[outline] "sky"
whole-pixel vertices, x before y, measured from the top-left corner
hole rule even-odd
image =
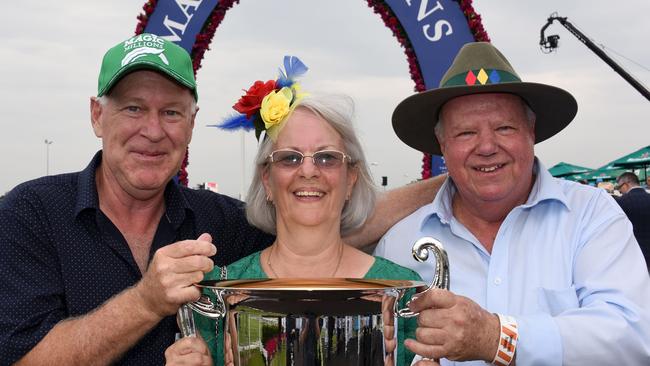
[[[190,148],[188,173],[191,187],[206,181],[217,182],[222,193],[239,198],[249,185],[257,142],[252,134],[226,132],[205,126],[218,122],[231,113],[231,107],[244,89],[258,79],[274,79],[284,54],[298,55],[311,68],[301,82],[305,91],[348,94],[356,101],[356,125],[376,182],[380,184],[382,175],[388,177],[388,189],[400,186],[420,177],[422,154],[404,145],[393,133],[390,118],[394,107],[413,92],[414,85],[410,78],[406,58],[397,41],[363,0],[242,0],[225,15],[197,74],[200,107]],[[0,196],[21,182],[44,175],[82,170],[102,144],[92,133],[89,115],[89,97],[96,94],[98,72],[104,51],[133,34],[144,0],[89,1],[85,0],[45,1],[24,0],[12,3],[12,9],[2,14],[0,48],[0,99],[3,115],[0,124]],[[543,54],[538,46],[540,29],[553,11],[565,17],[598,44],[602,44],[613,58],[647,87],[650,83],[650,50],[648,46],[650,1],[558,0],[532,1],[510,0],[474,0],[473,5],[493,43],[504,53],[524,80],[550,84],[569,90],[578,101],[579,109],[575,120],[559,134],[535,147],[536,154],[547,168],[562,161],[595,169],[650,143],[650,102],[559,24],[555,23],[546,33],[560,35],[560,47],[552,54]]]

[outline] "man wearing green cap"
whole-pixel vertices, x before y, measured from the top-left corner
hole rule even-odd
[[[197,90],[190,56],[182,48],[153,34],[141,34],[118,44],[105,54],[100,72],[97,97],[91,98],[90,109],[93,131],[102,141],[102,147],[84,171],[42,178],[21,184],[9,193],[0,205],[0,309],[0,363],[81,365],[94,364],[157,365],[164,364],[164,350],[173,343],[177,327],[174,315],[181,304],[198,299],[199,291],[193,285],[216,265],[223,266],[265,247],[274,240],[272,236],[248,225],[241,202],[209,191],[196,191],[175,184],[172,179],[179,170],[192,135],[196,113]],[[432,198],[432,182],[415,189],[401,190],[382,202],[393,207],[376,210],[394,213],[393,219],[385,215],[349,241],[358,243],[376,240],[393,223],[413,210],[425,196]]]
[[[141,34],[118,44],[105,54],[100,71],[97,97],[91,98],[90,108],[93,131],[102,141],[102,149],[82,172],[48,177],[25,183],[14,189],[0,210],[0,221],[4,230],[0,237],[0,247],[3,252],[3,270],[12,274],[0,288],[0,297],[4,298],[0,355],[3,362],[23,364],[104,364],[115,363],[145,365],[163,363],[163,350],[173,342],[177,328],[173,317],[180,304],[197,298],[200,292],[190,284],[202,279],[204,273],[213,268],[212,256],[219,250],[218,260],[223,264],[270,243],[270,236],[246,226],[240,203],[227,197],[186,189],[169,181],[179,169],[192,135],[196,111],[197,92],[191,59],[183,48],[152,34]]]
[[[393,114],[393,126],[400,139],[417,150],[444,156],[450,175],[433,201],[398,223],[380,241],[376,253],[419,272],[422,278],[431,280],[435,269],[431,263],[414,264],[405,245],[423,236],[435,237],[442,242],[448,254],[450,269],[450,290],[433,289],[411,302],[410,308],[419,313],[417,340],[406,340],[406,346],[423,358],[416,365],[449,365],[461,360],[470,365],[633,365],[650,364],[650,279],[630,222],[611,197],[603,190],[553,178],[534,154],[534,144],[551,137],[568,125],[577,112],[576,102],[568,92],[552,86],[522,81],[502,54],[492,44],[476,42],[464,46],[441,81],[439,88],[408,97],[398,105]]]

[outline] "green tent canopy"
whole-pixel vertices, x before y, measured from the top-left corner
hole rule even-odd
[[[593,182],[598,181],[598,180],[606,182],[615,182],[616,178],[621,174],[625,172],[632,171],[638,176],[643,177],[648,176],[650,169],[649,167],[644,173],[642,169],[624,169],[613,167],[611,163],[598,169],[593,170],[585,173],[581,173],[562,177],[564,179],[575,181],[588,180],[586,181]]]
[[[588,172],[593,170],[593,169],[572,164],[564,162],[561,162],[548,169],[551,175],[555,177],[562,177],[571,176],[582,173]]]
[[[602,181],[606,182],[611,181],[615,181],[618,176],[629,169],[624,169],[615,166],[611,163],[608,164],[593,170],[565,176],[561,177],[568,180],[579,181],[585,180],[591,183],[598,181]]]
[[[650,146],[647,146],[633,152],[613,161],[610,164],[616,167],[629,169],[637,169],[642,168],[644,174],[643,177],[638,177],[644,181],[645,181],[647,177],[647,169],[650,164]]]
[[[569,171],[573,165],[565,163],[559,163],[549,169],[553,176],[575,181],[587,180],[592,183],[596,181],[610,182],[614,182],[618,176],[625,172],[631,171],[635,173],[643,183],[649,175],[650,167],[650,146],[646,146],[636,151],[626,155],[594,170],[581,171],[577,171],[572,174],[564,174],[565,171]]]
[[[600,180],[606,182],[615,181],[618,176],[623,173],[629,170],[625,169],[612,169],[611,167],[605,166],[605,167],[594,170],[585,174],[585,179],[589,181],[596,181]]]
[[[586,173],[581,173],[559,177],[559,178],[567,180],[576,181],[582,181],[587,180],[587,176],[588,172]]]
[[[611,165],[619,167],[634,168],[638,168],[646,166],[650,166],[650,146],[646,146],[634,152],[617,159],[610,163]]]

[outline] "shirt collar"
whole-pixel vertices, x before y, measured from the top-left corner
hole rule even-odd
[[[95,182],[95,173],[101,162],[102,158],[102,152],[100,149],[94,156],[86,168],[79,173],[77,184],[77,196],[75,208],[75,217],[85,209],[99,209],[99,204],[98,195]]]
[[[553,177],[543,164],[539,160],[538,158],[535,158],[534,169],[534,174],[536,174],[536,179],[527,201],[522,207],[527,208],[532,207],[544,201],[551,200],[555,200],[563,204],[569,210],[569,201],[558,179]]]
[[[644,187],[638,186],[633,186],[635,187],[631,187],[628,191],[627,193],[628,193],[633,190],[636,189],[640,189],[644,191],[645,191]]]
[[[526,203],[520,206],[523,208],[530,208],[544,201],[551,200],[555,200],[561,203],[569,209],[568,200],[556,178],[554,179],[538,158],[535,158],[533,169],[535,176],[535,181]],[[453,216],[452,203],[453,196],[457,191],[455,184],[448,176],[440,189],[433,202],[418,212],[420,213],[421,230],[431,216],[436,215],[443,224],[449,224]]]
[[[102,160],[102,151],[100,150],[94,156],[86,168],[80,172],[78,177],[77,192],[77,197],[75,209],[75,216],[87,209],[99,210],[99,199],[95,180],[96,172],[100,165]],[[165,214],[168,221],[177,229],[186,217],[186,211],[193,212],[192,208],[176,182],[172,179],[165,188],[164,198],[166,207]]]

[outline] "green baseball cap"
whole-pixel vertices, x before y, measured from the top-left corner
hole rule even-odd
[[[123,77],[129,73],[137,70],[146,69],[159,72],[169,77],[181,85],[191,90],[196,100],[198,100],[198,96],[191,57],[186,50],[172,42],[164,39],[154,34],[144,33],[135,36],[120,43],[107,51],[103,58],[98,81],[98,97],[104,95]]]

